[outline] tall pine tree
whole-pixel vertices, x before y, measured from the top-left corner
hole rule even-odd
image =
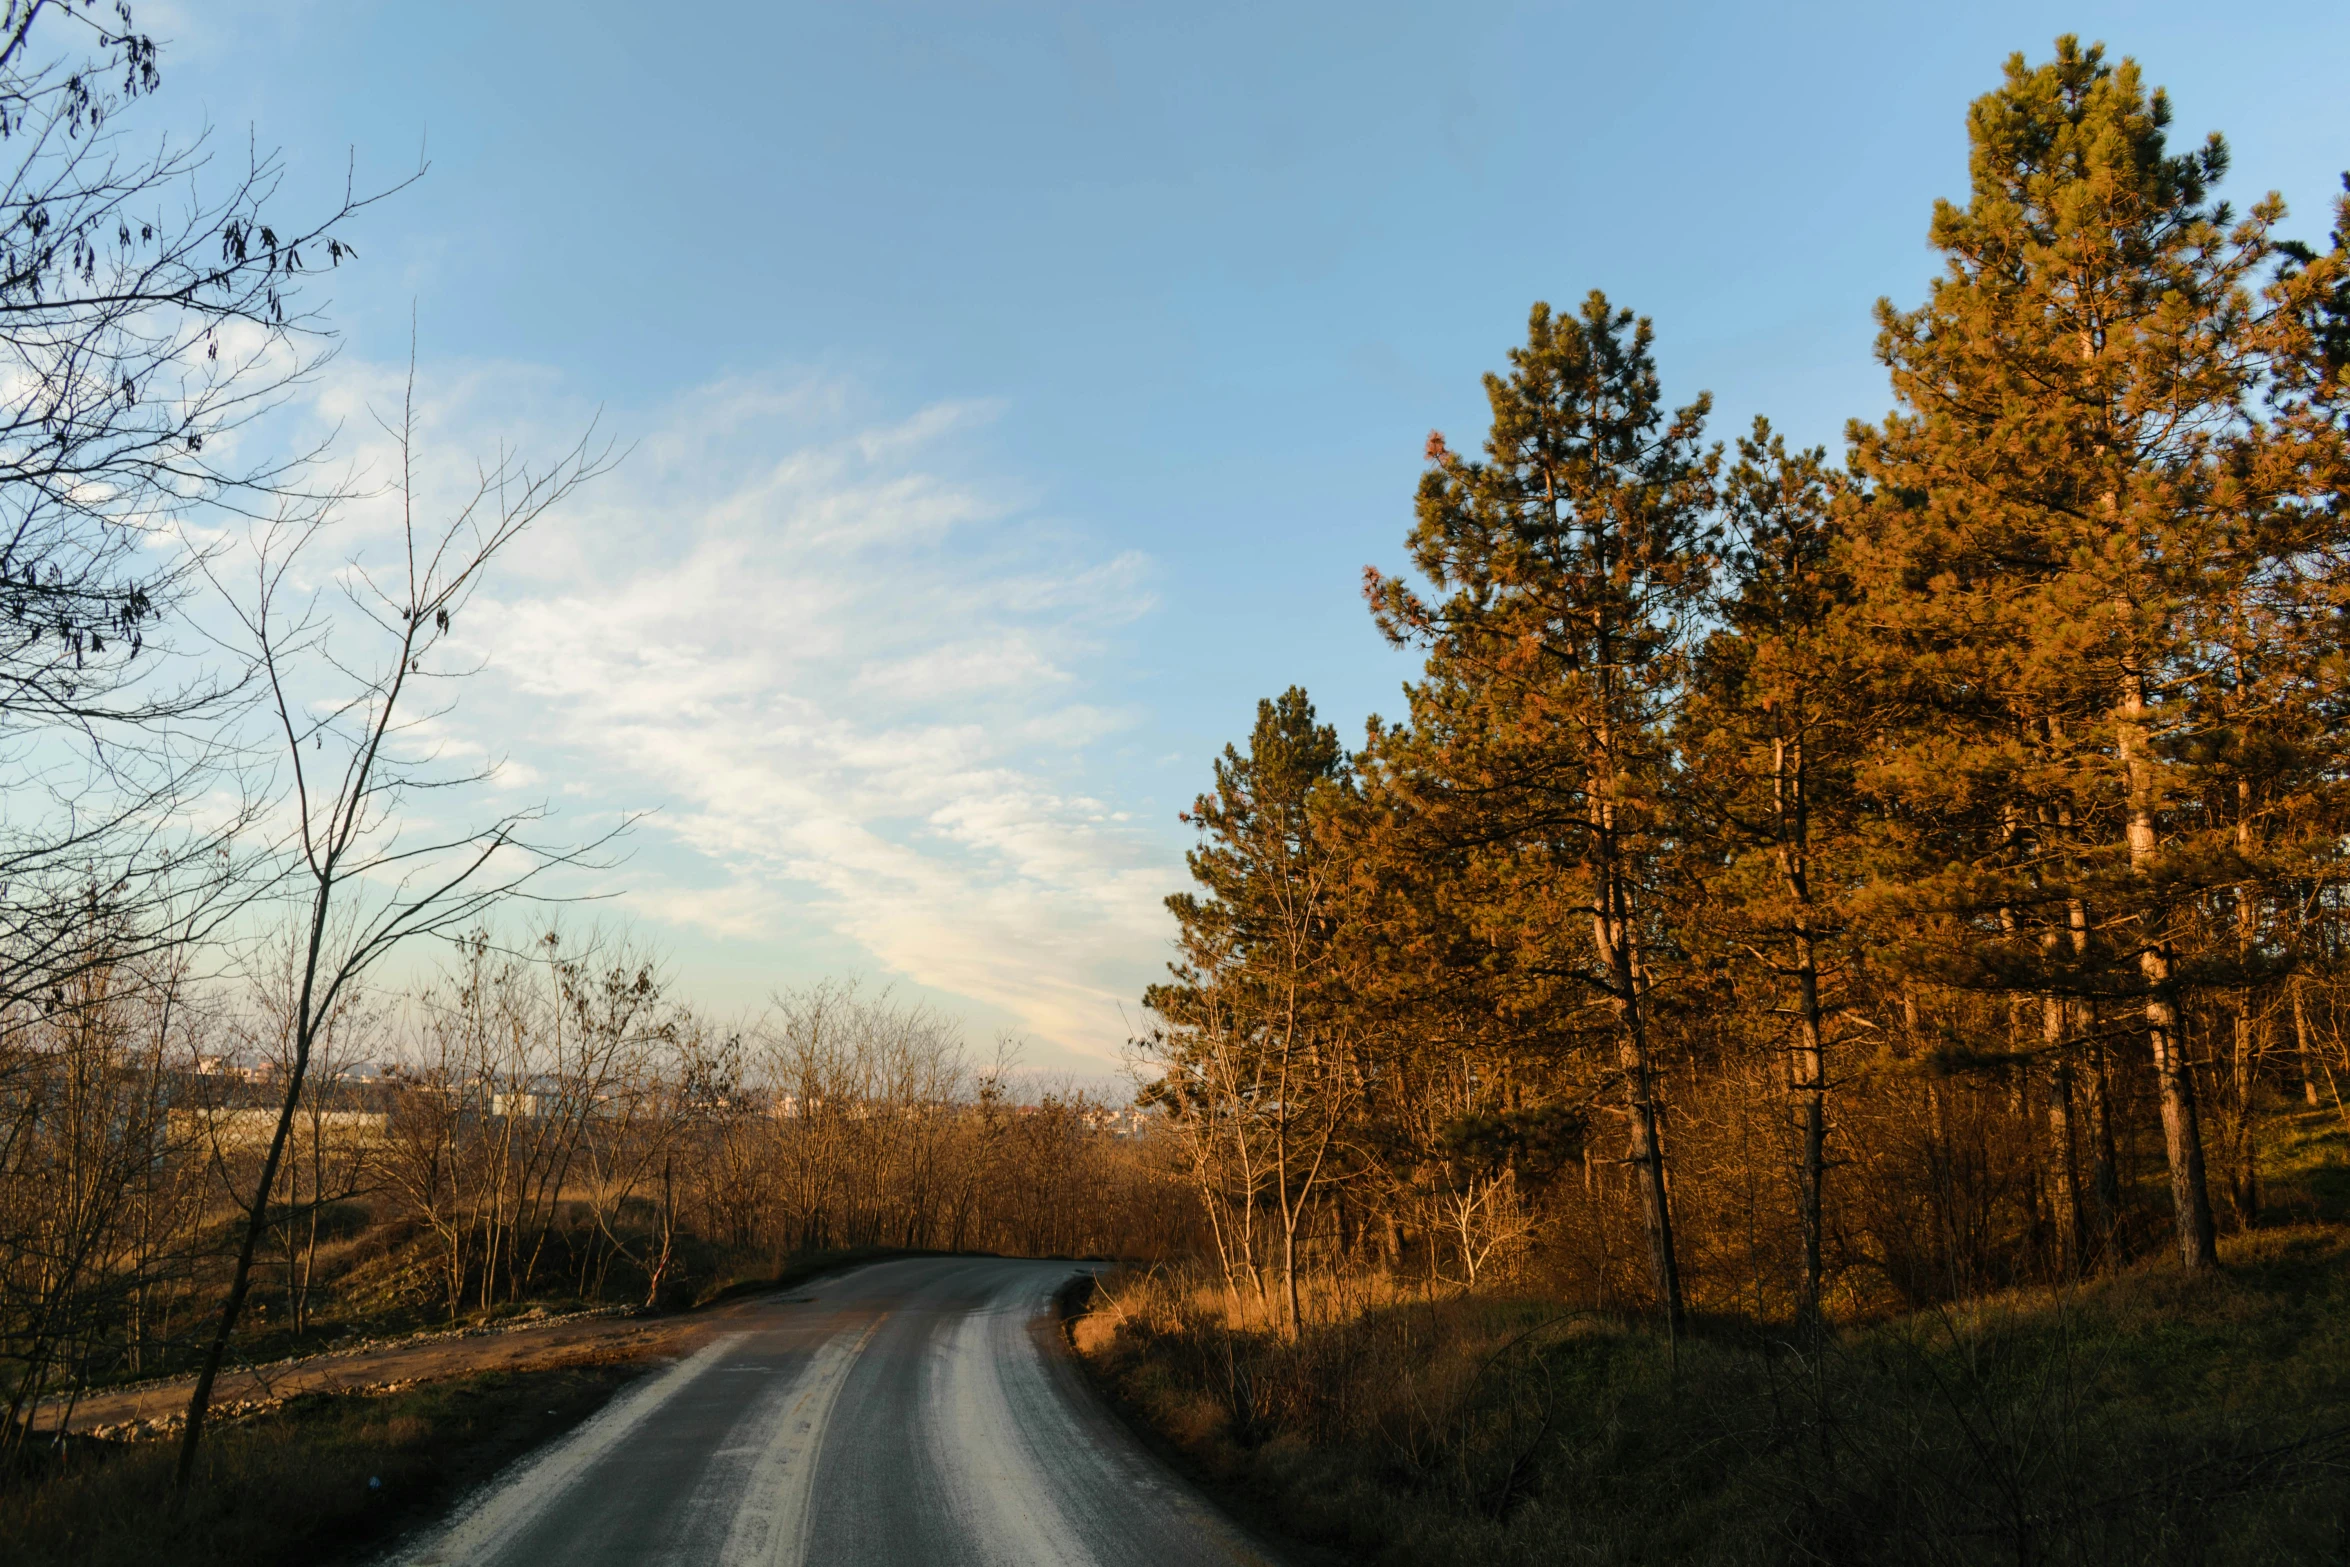
[[[1674,711],[1710,564],[1705,545],[1718,457],[1700,446],[1708,399],[1668,411],[1652,358],[1652,328],[1594,292],[1574,317],[1535,306],[1525,347],[1511,351],[1509,375],[1485,378],[1492,420],[1481,461],[1460,456],[1432,435],[1409,548],[1433,595],[1372,573],[1366,589],[1389,637],[1427,648],[1426,679],[1410,692],[1430,814],[1455,840],[1505,846],[1515,883],[1488,917],[1493,930],[1538,931],[1570,920],[1584,930],[1583,959],[1566,946],[1554,962],[1604,1002],[1611,1019],[1631,1164],[1641,1196],[1655,1295],[1669,1325],[1679,1325],[1682,1303],[1651,1034],[1658,926],[1644,893],[1659,842],[1670,833],[1662,798]]]
[[[2180,918],[2193,895],[2231,880],[2233,852],[2181,808],[2178,760],[2198,696],[2218,677],[2196,615],[2246,570],[2245,521],[2261,508],[2234,450],[2264,374],[2249,289],[2268,259],[2272,203],[2240,223],[2208,194],[2228,160],[2217,136],[2185,155],[2167,150],[2168,100],[2143,86],[2136,66],[2064,37],[2046,65],[2010,59],[2003,85],[1971,106],[1971,199],[1937,205],[1930,234],[1947,265],[1918,310],[1879,305],[1880,347],[1899,407],[1880,427],[1854,429],[1854,469],[1870,484],[1863,591],[1921,725],[1882,774],[1889,788],[1949,808],[1953,778],[1973,786],[1988,828],[1972,914],[1993,903],[2008,950],[1985,943],[1984,966],[2008,965],[2019,991],[2054,992],[2075,951],[2034,934],[2078,906],[2134,981],[2157,1082],[2182,1261],[2192,1269],[2215,1257],[2203,1147],[2181,1013]]]
[[[1845,642],[1851,586],[1838,548],[1834,506],[1842,485],[1819,449],[1792,453],[1760,418],[1722,485],[1729,536],[1714,631],[1697,662],[1683,734],[1683,788],[1696,836],[1719,866],[1698,918],[1713,928],[1729,959],[1762,969],[1770,1006],[1790,1023],[1788,1086],[1794,1105],[1802,1259],[1797,1294],[1798,1318],[1815,1326],[1821,1319],[1830,1123],[1828,1058],[1838,1009],[1834,993],[1849,979],[1841,894],[1853,874],[1854,760],[1871,735],[1870,709]]]

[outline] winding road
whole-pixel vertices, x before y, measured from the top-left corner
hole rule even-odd
[[[1052,1300],[1083,1264],[929,1257],[868,1265],[731,1315],[725,1331],[682,1360],[635,1384],[577,1430],[497,1477],[443,1525],[390,1559],[404,1567],[799,1567],[912,1567],[916,1565],[1225,1567],[1271,1559],[1139,1445],[1086,1385],[1060,1338]]]

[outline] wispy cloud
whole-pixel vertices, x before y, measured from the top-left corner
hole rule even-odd
[[[1039,517],[1031,495],[973,473],[993,408],[942,404],[896,420],[859,420],[837,384],[740,382],[706,387],[651,418],[620,470],[530,540],[459,627],[490,667],[449,722],[512,761],[500,784],[537,784],[573,812],[653,808],[627,876],[630,909],[676,933],[758,942],[813,920],[861,948],[881,970],[968,1000],[1069,1052],[1107,1058],[1122,1038],[1119,1008],[1160,960],[1171,851],[1101,792],[1090,756],[1136,724],[1101,673],[1125,628],[1150,609],[1150,561]],[[479,371],[438,381],[427,425],[438,449],[552,423],[540,377]]]

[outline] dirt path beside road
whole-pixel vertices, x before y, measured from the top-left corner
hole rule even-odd
[[[257,1366],[224,1368],[215,1385],[214,1408],[232,1414],[269,1406],[301,1393],[377,1390],[486,1371],[530,1371],[582,1364],[673,1358],[691,1353],[749,1304],[739,1300],[701,1312],[660,1318],[598,1313],[380,1341]],[[177,1428],[194,1379],[187,1376],[88,1393],[72,1406],[70,1431],[127,1438]],[[44,1403],[39,1424],[50,1430],[66,1409],[62,1400]]]

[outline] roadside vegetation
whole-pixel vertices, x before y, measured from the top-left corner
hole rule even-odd
[[[955,1031],[925,1011],[828,985],[782,997],[757,1026],[716,1038],[663,997],[646,968],[507,958],[477,940],[442,986],[411,1002],[408,1034],[380,1015],[367,1038],[402,1066],[365,1077],[341,1069],[352,1035],[329,1031],[298,1098],[298,1132],[278,1174],[228,1367],[259,1365],[412,1334],[586,1310],[676,1311],[866,1258],[923,1251],[1033,1255],[1172,1254],[1196,1218],[1127,1113],[970,1066]],[[194,1371],[234,1256],[280,1076],[266,1048],[194,1062],[170,1045],[128,1044],[107,1027],[117,1012],[98,1004],[74,1010],[67,1034],[19,1033],[13,1085],[75,1111],[22,1123],[0,1166],[0,1215],[12,1225],[0,1254],[0,1344],[17,1465],[0,1478],[0,1528],[101,1448],[60,1435],[91,1429],[75,1408],[110,1389]],[[116,1437],[169,1437],[185,1430],[176,1416]],[[70,1235],[74,1267],[32,1240]]]
[[[1709,399],[1666,400],[1651,323],[1596,292],[1570,312],[1535,306],[1525,342],[1485,384],[1492,423],[1477,448],[1429,436],[1406,573],[1364,572],[1377,627],[1425,659],[1402,714],[1347,746],[1297,687],[1266,701],[1192,810],[1195,889],[1171,898],[1180,956],[1149,997],[1153,1103],[1197,1197],[1210,1244],[1188,1266],[1126,1273],[1077,1333],[1137,1414],[1301,1535],[1380,1561],[2286,1562],[2336,1558],[2350,1538],[2344,1321],[2350,1074],[2350,664],[2350,201],[2323,243],[2289,239],[2281,201],[2226,205],[2224,142],[2170,143],[2171,104],[2129,63],[2067,37],[2040,63],[2017,56],[1967,115],[1970,189],[1931,213],[1941,270],[1920,303],[1876,307],[1893,409],[1850,426],[1842,463],[1756,424],[1727,451],[1708,437]]]
[[[2339,1183],[2321,1200],[2300,1171],[2277,1167],[2283,1201],[2269,1225],[2224,1240],[2218,1269],[2190,1275],[2157,1258],[2076,1285],[2023,1287],[1851,1324],[1808,1338],[1746,1316],[1697,1317],[1677,1344],[1648,1321],[1572,1306],[1527,1278],[1477,1293],[1368,1281],[1319,1301],[1300,1334],[1201,1268],[1131,1269],[1108,1280],[1075,1326],[1076,1343],[1114,1397],[1197,1473],[1274,1531],[1361,1563],[1948,1563],[2291,1563],[2338,1559],[2350,1537],[2350,1229]],[[2279,1144],[2313,1130],[2331,1161],[2343,1155],[2339,1127],[2285,1115]]]
[[[176,1514],[161,1504],[171,1494],[176,1454],[171,1444],[74,1439],[14,1454],[0,1508],[9,1560],[25,1567],[147,1567],[159,1561],[239,1567],[253,1563],[337,1564],[364,1561],[402,1531],[438,1517],[468,1490],[508,1462],[593,1413],[635,1370],[627,1365],[589,1366],[457,1377],[383,1394],[309,1395],[256,1418],[222,1423],[204,1449],[195,1483]]]
[[[104,1005],[75,1009],[67,1038],[32,1030],[15,1036],[13,1090],[74,1108],[21,1123],[0,1164],[0,1357],[12,1420],[0,1453],[0,1552],[13,1562],[333,1562],[409,1526],[520,1449],[568,1427],[630,1371],[622,1346],[554,1357],[615,1362],[469,1377],[461,1342],[426,1374],[454,1380],[364,1393],[268,1397],[240,1369],[282,1379],[303,1358],[409,1344],[452,1328],[525,1327],[580,1311],[654,1316],[792,1284],[824,1270],[908,1252],[1173,1255],[1195,1218],[1187,1197],[1120,1116],[1080,1095],[1025,1091],[999,1073],[969,1068],[954,1032],[926,1012],[828,986],[782,998],[758,1027],[714,1040],[639,970],[506,960],[478,941],[444,987],[411,1002],[417,1033],[367,1036],[406,1065],[365,1078],[339,1070],[341,1038],[330,1031],[299,1098],[303,1127],[281,1169],[207,1437],[184,1487],[175,1484],[189,1383],[226,1286],[262,1146],[250,1127],[282,1086],[264,1050],[233,1056],[249,1077],[120,1042]],[[134,1423],[100,1401],[159,1384]],[[74,1267],[32,1240],[70,1234]]]

